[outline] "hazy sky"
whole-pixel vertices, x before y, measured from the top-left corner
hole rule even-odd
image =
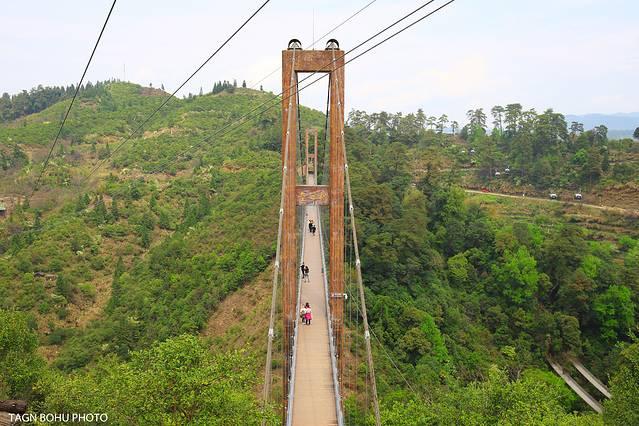
[[[446,114],[460,120],[467,109],[516,102],[542,110],[549,107],[564,113],[639,111],[639,0],[458,0],[440,12],[346,67],[346,108],[410,112],[422,107],[428,115]],[[168,91],[178,86],[263,0],[212,1],[208,0],[119,0],[87,76],[89,80],[125,78],[143,84],[164,85]],[[37,85],[74,84],[79,78],[112,0],[0,0],[0,92],[14,93]],[[371,0],[274,0],[199,74],[185,92],[211,89],[215,79],[246,79],[249,86],[280,66],[281,52],[291,37],[299,38],[307,48],[313,39],[313,26],[317,38]],[[412,0],[378,0],[334,34],[345,51],[424,2]],[[327,83],[301,93],[302,102],[323,110]],[[281,91],[281,77],[278,71],[263,83],[266,90]],[[428,10],[445,2],[437,0]],[[324,48],[325,39],[316,46]]]

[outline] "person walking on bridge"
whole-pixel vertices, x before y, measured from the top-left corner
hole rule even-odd
[[[305,315],[306,325],[311,325],[312,315],[311,306],[310,308],[310,303],[307,302],[305,305]]]
[[[302,279],[304,279],[306,275],[306,266],[303,261],[301,265],[300,264],[300,268],[302,275]]]
[[[303,277],[305,277],[306,281],[309,282],[310,282],[309,273],[309,268],[306,264],[304,267],[304,270]]]

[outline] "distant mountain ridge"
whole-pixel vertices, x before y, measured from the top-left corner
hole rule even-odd
[[[632,112],[628,113],[620,113],[608,114],[594,113],[578,115],[568,114],[566,116],[566,121],[570,124],[573,120],[584,124],[584,128],[589,129],[602,124],[609,128],[609,137],[614,138],[632,137],[633,132],[635,128],[639,127],[639,112]]]

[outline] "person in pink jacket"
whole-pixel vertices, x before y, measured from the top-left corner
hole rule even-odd
[[[305,311],[306,309],[305,316],[306,324],[309,325],[311,324],[312,314],[311,308],[309,303],[307,302],[305,305]]]

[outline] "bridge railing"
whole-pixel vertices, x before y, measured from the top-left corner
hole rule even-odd
[[[299,320],[296,319],[293,333],[292,351],[291,368],[289,378],[289,387],[288,404],[286,416],[286,426],[292,426],[293,411],[296,379],[297,353],[297,346],[299,330]],[[301,242],[300,247],[299,258],[304,255],[305,239],[306,234],[305,229],[305,220],[297,220],[300,225],[298,232]],[[302,282],[303,278],[300,270],[298,273],[297,294],[296,307],[296,318],[301,309],[301,296]],[[297,216],[301,218],[304,217],[303,213]]]
[[[329,343],[332,373],[338,425],[340,426],[344,426],[344,419],[341,401],[339,377],[337,365],[337,358],[333,332],[332,327],[332,320],[329,299],[329,293],[326,263],[321,215],[319,206],[316,206],[318,219],[318,227],[322,267],[322,277],[326,301],[326,312],[329,336]]]

